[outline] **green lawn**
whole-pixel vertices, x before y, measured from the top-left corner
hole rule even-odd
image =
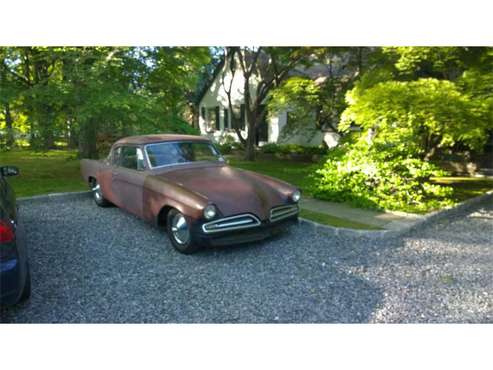
[[[381,228],[374,226],[353,221],[321,213],[305,209],[300,209],[300,216],[315,222],[332,226],[336,227],[340,227],[353,229],[376,230],[381,230]]]
[[[493,190],[493,179],[488,179],[477,177],[442,177],[438,178],[433,179],[436,183],[450,186],[454,188],[454,202],[461,202],[470,198],[481,195],[490,190]]]
[[[88,190],[87,185],[82,181],[79,168],[79,161],[76,157],[76,152],[72,152],[64,150],[52,150],[48,152],[36,152],[29,150],[15,150],[7,152],[0,152],[0,165],[14,165],[19,167],[20,171],[20,176],[8,178],[18,197],[22,197],[49,193]]]
[[[15,165],[19,167],[21,175],[9,179],[19,197],[58,192],[65,192],[87,190],[87,186],[80,177],[79,162],[75,152],[63,150],[54,150],[47,152],[36,152],[29,150],[16,150],[8,152],[0,152],[0,165]],[[303,192],[304,197],[312,194],[310,176],[317,167],[315,163],[304,163],[279,159],[267,160],[258,159],[255,163],[228,156],[229,163],[233,166],[254,171],[280,179],[298,186]],[[480,178],[446,177],[434,179],[437,183],[449,185],[454,188],[454,201],[460,202],[466,199],[480,195],[489,190],[493,189],[493,180]],[[371,229],[372,227],[340,218],[306,210],[302,210],[301,216],[314,221],[334,226],[361,229]]]
[[[310,176],[319,165],[310,163],[303,163],[277,159],[268,161],[262,160],[258,160],[255,162],[244,161],[233,157],[228,158],[231,165],[245,169],[255,171],[284,180],[297,186],[302,189],[304,195],[308,195],[312,194]],[[432,179],[437,183],[454,187],[454,195],[453,200],[458,203],[470,198],[483,194],[489,190],[493,190],[493,179],[488,179],[477,177],[442,177]]]
[[[254,171],[273,177],[278,178],[299,187],[302,191],[304,196],[310,196],[312,192],[310,177],[318,167],[318,165],[314,163],[305,163],[293,161],[277,159],[271,160],[265,160],[259,159],[254,162],[247,161],[230,156],[226,156],[230,165],[244,169]]]

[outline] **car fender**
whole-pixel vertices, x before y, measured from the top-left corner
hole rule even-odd
[[[186,216],[193,220],[198,219],[202,217],[203,208],[208,204],[208,200],[202,196],[186,189],[178,184],[173,183],[152,175],[146,177],[143,196],[144,206],[144,218],[159,224],[159,216],[162,209],[166,207],[174,208]]]

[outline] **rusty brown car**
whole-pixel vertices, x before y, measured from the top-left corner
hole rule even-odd
[[[107,158],[100,160],[81,160],[81,172],[84,179],[90,186],[96,204],[103,207],[113,204],[144,219],[165,228],[174,247],[182,253],[190,253],[205,245],[227,245],[261,240],[280,231],[286,224],[296,222],[298,218],[300,193],[299,189],[282,181],[253,172],[237,169],[229,166],[213,143],[206,137],[182,135],[148,135],[124,138],[114,143]]]

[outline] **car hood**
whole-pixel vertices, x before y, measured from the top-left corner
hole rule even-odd
[[[236,169],[227,165],[213,165],[209,166],[189,167],[169,170],[155,175],[161,177],[167,181],[175,183],[188,190],[203,196],[208,202],[216,205],[224,217],[245,213],[253,213],[261,219],[268,219],[271,207],[285,204],[289,202],[289,197],[296,188],[284,182],[252,172]]]

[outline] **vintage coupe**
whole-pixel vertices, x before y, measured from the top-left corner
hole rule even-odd
[[[226,245],[261,240],[275,233],[288,223],[296,222],[298,218],[300,193],[299,189],[279,180],[251,172],[230,167],[210,140],[204,137],[184,135],[148,135],[123,138],[113,145],[107,159],[100,161],[86,159],[81,161],[81,172],[84,179],[91,187],[96,205],[106,206],[112,203],[142,218],[165,228],[173,245],[179,252],[190,253],[205,245]]]

